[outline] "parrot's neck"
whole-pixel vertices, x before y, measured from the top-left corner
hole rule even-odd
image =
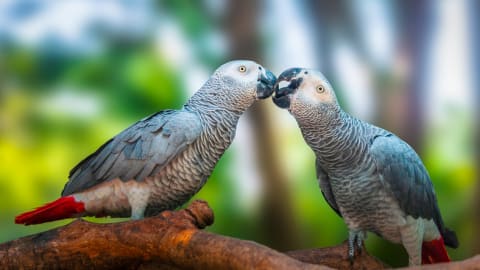
[[[324,104],[314,108],[308,108],[297,110],[292,112],[297,121],[302,133],[309,138],[326,139],[332,137],[334,133],[344,128],[348,123],[351,117],[337,105],[333,104]]]
[[[204,133],[210,140],[215,140],[212,144],[216,147],[223,149],[229,146],[235,134],[236,127],[239,119],[243,112],[244,111],[230,109],[217,105],[218,101],[211,100],[212,96],[201,94],[197,93],[190,98],[188,102],[184,105],[184,109],[190,111],[197,113],[201,121],[203,127]]]
[[[237,122],[240,116],[242,115],[243,111],[238,110],[234,110],[218,106],[203,98],[197,98],[193,95],[192,98],[184,105],[184,109],[190,111],[198,113],[201,118],[207,120],[212,123],[228,121],[226,122]]]
[[[227,115],[231,115],[231,117],[238,117],[250,107],[256,101],[255,91],[252,91],[253,95],[246,94],[246,92],[236,88],[239,87],[246,87],[242,85],[227,84],[227,83],[217,79],[209,79],[187,102],[184,108],[204,113],[209,113]]]
[[[202,162],[198,162],[198,166],[201,166],[203,171],[210,173],[214,168],[218,160],[233,141],[236,131],[237,124],[241,113],[217,107],[201,99],[190,99],[188,103],[183,107],[186,110],[194,112],[199,116],[202,127],[202,133],[192,146],[195,149],[204,149],[202,150],[198,150],[198,154],[201,158]]]
[[[366,150],[366,144],[361,139],[364,125],[359,124],[361,121],[351,116],[338,107],[335,111],[330,110],[328,115],[325,114],[315,118],[313,122],[310,120],[309,124],[298,122],[305,140],[315,153],[320,162],[327,167],[331,166],[338,168],[345,166],[351,166],[358,154]]]

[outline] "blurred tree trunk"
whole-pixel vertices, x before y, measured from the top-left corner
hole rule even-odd
[[[382,117],[384,126],[392,130],[409,143],[418,152],[422,152],[422,140],[424,133],[424,117],[425,113],[423,103],[426,99],[425,92],[427,77],[427,72],[429,61],[429,53],[432,43],[432,22],[434,18],[434,11],[431,0],[421,1],[411,0],[395,1],[399,21],[395,24],[399,27],[395,36],[399,37],[397,53],[393,73],[400,74],[400,78],[393,80],[394,84],[393,95],[389,92],[391,100],[384,102],[380,100],[379,103],[384,105],[378,114]],[[394,93],[398,90],[398,96]]]
[[[369,62],[367,49],[354,12],[354,6],[351,1],[343,0],[338,0],[334,1],[328,0],[310,0],[306,2],[305,12],[308,12],[314,26],[315,38],[320,50],[318,57],[318,61],[320,68],[327,78],[335,75],[333,68],[334,47],[340,38],[345,40],[364,61]]]
[[[297,231],[293,217],[292,202],[285,171],[283,170],[272,138],[276,137],[271,123],[275,123],[268,112],[269,100],[262,102],[257,102],[247,113],[248,119],[252,125],[255,151],[258,155],[256,159],[263,183],[262,207],[260,217],[262,227],[260,229],[267,245],[279,250],[286,250],[298,246]],[[230,47],[230,59],[251,59],[263,64],[261,54],[261,42],[258,31],[259,17],[263,2],[252,0],[239,1],[231,0],[228,4],[226,23]]]
[[[332,45],[337,37],[336,35],[345,23],[341,21],[344,19],[351,18],[344,16],[345,5],[345,1],[341,0],[337,1],[323,1],[309,0],[307,3],[306,10],[309,14],[312,20],[315,42],[317,46],[318,50],[316,51],[318,60],[317,61],[319,65],[318,67],[327,78],[331,81],[335,82],[335,73],[333,70],[333,52]]]
[[[339,40],[345,40],[364,61],[368,62],[366,47],[360,35],[361,33],[358,28],[358,24],[355,20],[352,8],[353,4],[349,1],[343,0],[330,1],[332,0],[310,0],[306,2],[305,9],[312,21],[315,43],[318,48],[317,52],[317,57],[318,67],[334,86],[337,90],[337,97],[348,112],[348,105],[343,97],[343,92],[341,88],[335,87],[337,75],[334,69],[334,49]]]
[[[474,101],[475,114],[474,117],[474,134],[473,139],[475,155],[476,173],[477,178],[474,198],[475,198],[473,209],[473,220],[474,224],[473,228],[480,228],[480,88],[480,50],[479,52],[480,44],[480,18],[477,13],[480,9],[480,1],[474,0],[470,0],[468,3],[467,8],[469,12],[469,33],[472,33],[470,48],[472,54],[471,67],[472,72],[471,74],[472,78]],[[480,241],[473,241],[474,246],[472,250],[473,254],[480,254]]]

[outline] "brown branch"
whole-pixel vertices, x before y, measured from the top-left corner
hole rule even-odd
[[[199,230],[213,223],[213,212],[204,201],[195,201],[186,209],[174,212],[167,211],[158,216],[141,220],[107,224],[98,224],[77,220],[65,226],[34,235],[25,237],[9,242],[0,245],[0,268],[15,269],[147,269],[160,266],[167,269],[329,269],[324,267],[303,263],[271,249],[253,242],[240,240],[222,236]]]
[[[352,270],[353,269],[386,269],[390,267],[374,257],[365,252],[356,255],[352,266],[348,258],[348,245],[346,241],[343,244],[332,247],[293,251],[286,252],[287,255],[295,259],[306,263],[315,264],[319,264],[338,269]],[[458,261],[447,263],[428,265],[416,266],[401,268],[397,268],[400,270],[480,270],[480,255],[461,261]]]
[[[0,244],[0,269],[202,269],[331,269],[326,266],[341,269],[381,269],[386,266],[365,252],[357,255],[353,264],[348,260],[346,244],[333,247],[289,252],[286,255],[257,243],[218,235],[200,230],[213,223],[213,213],[205,201],[194,201],[188,208],[174,212],[166,211],[158,216],[141,220],[107,224],[99,224],[78,220],[59,228]],[[460,262],[430,266],[421,269],[480,269],[480,256]]]
[[[370,255],[366,252],[361,252],[355,256],[355,260],[351,263],[348,257],[348,242],[345,241],[343,244],[332,247],[311,249],[307,250],[299,250],[286,252],[286,255],[303,262],[313,264],[319,264],[338,269],[382,269],[389,268],[388,266],[376,258]]]

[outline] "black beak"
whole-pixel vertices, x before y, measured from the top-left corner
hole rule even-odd
[[[281,73],[279,77],[275,86],[275,94],[273,98],[273,102],[279,107],[285,109],[289,108],[291,103],[290,96],[295,92],[302,82],[303,78],[299,78],[295,77],[303,70],[300,68],[291,68]],[[279,83],[282,81],[286,81],[291,83],[288,86],[279,88]]]
[[[273,94],[274,90],[274,87],[276,83],[276,78],[274,74],[270,71],[266,69],[264,73],[263,71],[259,77],[257,87],[257,97],[260,99],[264,99],[269,97]]]

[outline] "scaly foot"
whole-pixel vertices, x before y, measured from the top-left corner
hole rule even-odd
[[[355,250],[356,246],[358,249],[359,254],[363,248],[363,242],[366,238],[366,232],[362,231],[356,231],[351,230],[349,231],[348,246],[348,254],[351,265],[353,263],[355,255]]]

